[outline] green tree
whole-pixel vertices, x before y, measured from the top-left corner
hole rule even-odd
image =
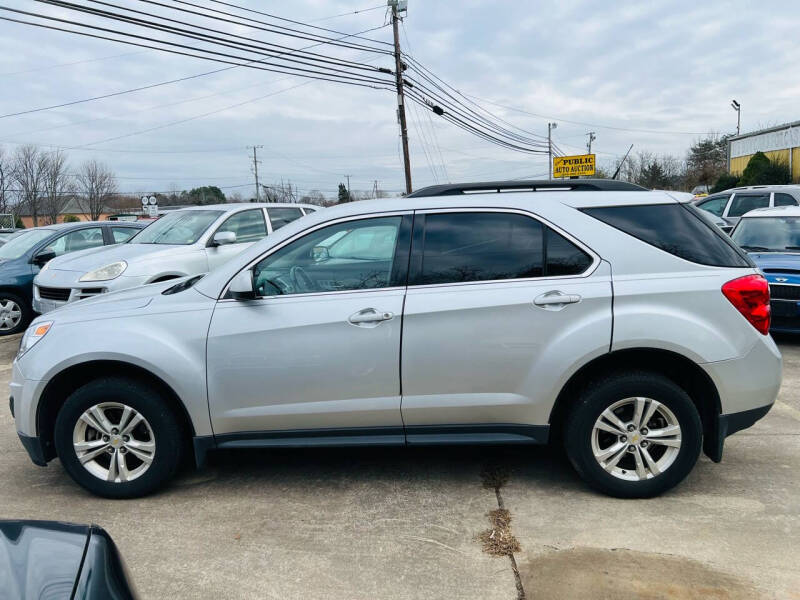
[[[759,151],[754,154],[750,159],[742,174],[739,183],[741,185],[760,185],[768,182],[763,181],[766,173],[769,169],[771,161],[763,152]]]
[[[80,217],[79,219],[76,215],[68,214],[64,216],[63,221],[65,223],[81,222],[80,221]]]
[[[729,173],[723,173],[718,178],[715,184],[710,189],[710,193],[715,193],[735,187],[739,184],[739,177]]]
[[[15,222],[14,227],[18,229],[25,229],[25,226],[22,220],[18,215]]]
[[[195,188],[189,191],[187,199],[189,204],[217,204],[226,202],[226,197],[219,187],[215,186],[202,186],[204,187]]]
[[[687,168],[687,181],[690,186],[701,185],[711,186],[727,169],[727,137],[710,136],[710,137],[699,140],[690,147],[686,160]]]
[[[338,203],[352,202],[352,198],[344,183],[340,183],[338,187]]]

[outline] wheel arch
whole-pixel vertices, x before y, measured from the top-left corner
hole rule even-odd
[[[658,373],[670,379],[686,391],[697,409],[703,425],[704,452],[716,461],[713,449],[717,447],[718,432],[717,428],[718,418],[721,412],[721,402],[718,390],[711,378],[698,364],[681,354],[668,350],[653,348],[632,348],[607,353],[595,358],[584,365],[573,374],[561,390],[551,411],[549,423],[552,437],[559,441],[568,414],[582,388],[593,381],[613,372],[643,370]]]
[[[177,393],[161,378],[143,367],[122,361],[112,360],[93,360],[72,365],[55,375],[48,383],[42,393],[38,404],[36,417],[37,433],[43,449],[45,460],[50,460],[57,456],[54,443],[54,433],[56,417],[68,397],[77,389],[95,379],[110,377],[121,377],[142,382],[158,390],[167,401],[182,425],[186,437],[187,451],[191,448],[191,439],[195,434],[195,429],[189,413]]]

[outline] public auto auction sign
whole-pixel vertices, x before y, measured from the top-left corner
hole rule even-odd
[[[556,157],[553,158],[553,176],[557,178],[562,178],[595,175],[595,154],[587,154],[585,155],[579,155]]]

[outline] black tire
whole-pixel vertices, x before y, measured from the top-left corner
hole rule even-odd
[[[108,498],[132,498],[144,496],[160,488],[173,478],[181,462],[184,445],[184,433],[178,418],[160,393],[148,385],[135,380],[119,377],[110,377],[95,380],[82,386],[70,395],[57,415],[55,426],[55,444],[57,453],[64,468],[77,483],[94,494]],[[92,406],[109,402],[121,403],[132,408],[144,417],[152,430],[156,448],[152,461],[146,471],[136,478],[127,482],[108,482],[89,472],[80,462],[73,446],[73,430],[82,414]]]
[[[33,318],[33,313],[31,304],[16,294],[5,292],[0,292],[0,302],[3,306],[8,301],[14,302],[19,308],[21,312],[21,318],[17,325],[8,329],[0,329],[0,336],[6,336],[24,332],[27,326]]]
[[[659,374],[647,372],[632,372],[615,374],[586,386],[571,411],[566,421],[564,431],[564,445],[570,461],[580,476],[593,488],[609,495],[622,498],[644,498],[656,496],[670,489],[682,481],[693,468],[699,456],[702,444],[702,424],[697,409],[686,392],[671,380]],[[681,445],[674,462],[660,473],[650,478],[637,481],[629,481],[613,475],[604,469],[595,457],[592,447],[592,430],[601,413],[616,402],[632,397],[642,397],[654,399],[666,406],[674,415],[681,429]]]

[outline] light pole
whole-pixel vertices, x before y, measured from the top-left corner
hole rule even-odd
[[[557,123],[548,122],[548,179],[552,179],[552,138],[551,134],[552,130],[557,128]]]
[[[740,133],[740,111],[741,107],[739,103],[734,99],[731,103],[732,108],[737,112],[737,137]]]

